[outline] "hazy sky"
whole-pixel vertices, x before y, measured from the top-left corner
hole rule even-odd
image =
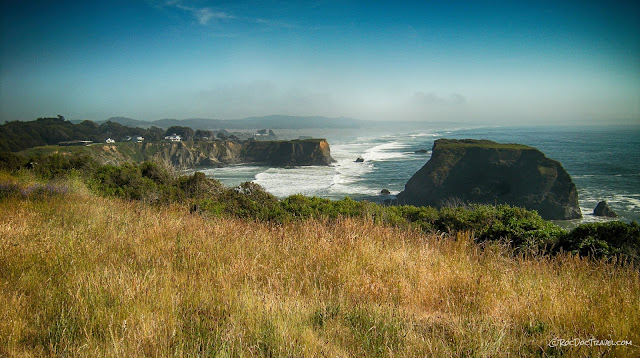
[[[228,1],[164,0],[52,1],[2,0],[1,84],[1,120],[27,120],[60,114],[70,119],[103,120],[115,115],[147,120],[166,118],[236,118],[274,114],[339,116],[379,120],[456,121],[509,124],[558,121],[640,123],[640,2],[636,1],[397,1]]]

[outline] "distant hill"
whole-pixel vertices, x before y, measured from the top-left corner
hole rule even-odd
[[[151,126],[154,125],[147,121],[138,120],[130,118],[124,117],[112,117],[105,121],[106,122],[113,122],[118,123],[125,126],[146,128]]]
[[[194,129],[255,129],[260,128],[283,129],[304,129],[327,128],[359,128],[367,126],[368,121],[364,121],[350,118],[331,118],[319,116],[299,116],[272,115],[260,117],[252,117],[241,119],[211,119],[195,118],[179,120],[177,119],[162,119],[154,121],[141,121],[129,118],[121,117],[113,117],[108,120],[128,126],[146,127],[155,126],[162,128],[168,128],[172,126],[181,126],[190,127]]]

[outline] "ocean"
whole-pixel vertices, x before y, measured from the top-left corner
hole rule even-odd
[[[220,168],[199,169],[207,175],[217,179],[227,186],[235,186],[246,181],[254,181],[279,198],[295,194],[333,199],[341,199],[347,196],[353,199],[380,202],[386,199],[393,199],[403,188],[408,179],[429,160],[434,140],[441,138],[460,139],[464,138],[487,139],[505,143],[520,143],[538,148],[549,158],[559,161],[571,176],[577,188],[583,219],[560,223],[570,227],[580,223],[608,220],[591,215],[598,201],[606,200],[622,221],[640,221],[640,126],[528,127],[504,127],[458,128],[441,124],[436,126],[414,124],[392,128],[362,129],[274,131],[279,137],[289,139],[310,135],[328,139],[335,163],[327,167],[310,167],[278,168],[250,165],[237,165]],[[380,195],[382,189],[390,190],[390,195]],[[365,162],[359,163],[354,161],[361,156]],[[423,148],[427,153],[415,153]]]

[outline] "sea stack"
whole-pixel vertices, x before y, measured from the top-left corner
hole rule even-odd
[[[612,217],[617,217],[617,215],[608,205],[606,201],[600,201],[596,206],[593,213],[595,216]]]
[[[419,171],[412,176],[405,186],[405,190],[397,195],[398,204],[440,207],[452,202],[487,204],[506,204],[537,211],[546,220],[564,220],[581,218],[577,190],[569,175],[557,161],[548,158],[536,148],[518,144],[505,144],[484,140],[463,139],[459,140],[440,139],[435,141],[432,151],[432,157]]]

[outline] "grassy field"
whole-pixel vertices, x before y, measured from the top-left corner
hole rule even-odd
[[[596,356],[635,357],[640,356],[640,273],[636,268],[567,255],[535,257],[512,254],[508,247],[495,243],[478,246],[469,234],[429,235],[416,230],[385,227],[365,219],[311,220],[282,224],[190,214],[188,206],[176,204],[154,205],[92,195],[80,181],[71,181],[65,193],[30,199],[16,198],[0,199],[0,308],[0,356],[359,356]],[[630,346],[567,345],[553,348],[549,342],[593,339],[633,342]]]

